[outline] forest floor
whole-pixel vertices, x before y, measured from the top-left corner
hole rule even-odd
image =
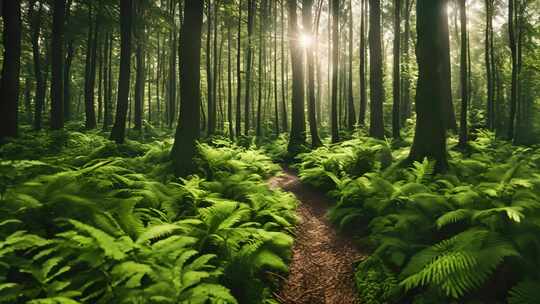
[[[269,183],[272,187],[281,188],[294,194],[300,202],[297,212],[300,217],[300,221],[295,230],[295,243],[293,247],[293,255],[288,277],[284,283],[281,291],[275,295],[283,304],[359,304],[354,284],[354,264],[365,256],[353,245],[352,240],[339,234],[325,217],[327,209],[333,203],[321,193],[301,183],[299,179],[292,169],[285,168],[282,174],[271,179]]]

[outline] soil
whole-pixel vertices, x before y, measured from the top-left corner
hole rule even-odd
[[[282,174],[273,178],[269,182],[272,187],[281,188],[294,194],[300,202],[297,212],[300,217],[300,221],[295,230],[296,239],[293,248],[293,254],[288,277],[284,281],[281,290],[275,296],[282,304],[360,304],[354,282],[354,264],[365,256],[355,247],[350,239],[338,233],[325,217],[327,209],[332,205],[331,201],[321,193],[301,183],[294,171],[285,168]]]

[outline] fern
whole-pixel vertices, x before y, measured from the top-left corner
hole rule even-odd
[[[526,280],[519,283],[510,290],[508,300],[508,304],[530,304],[537,303],[540,298],[540,282],[531,280]]]
[[[439,289],[446,295],[453,298],[458,298],[470,291],[481,286],[489,277],[506,256],[519,256],[518,252],[508,243],[489,231],[477,229],[473,229],[464,232],[424,250],[414,256],[402,273],[403,280],[400,284],[407,290],[418,287],[427,286]]]

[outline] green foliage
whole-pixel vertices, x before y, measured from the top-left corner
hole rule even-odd
[[[382,283],[359,282],[361,298],[378,299],[373,301],[388,301],[382,295],[387,277],[397,278],[401,295],[394,298],[404,298],[416,303],[446,303],[468,299],[490,302],[494,300],[505,301],[504,292],[511,303],[533,303],[535,298],[535,289],[530,286],[538,278],[534,270],[540,268],[540,204],[540,149],[536,147],[516,147],[498,139],[490,132],[478,131],[467,156],[451,149],[450,169],[447,173],[434,175],[432,163],[426,160],[414,163],[410,168],[402,168],[399,162],[406,154],[402,148],[392,153],[397,161],[394,165],[386,166],[376,157],[369,158],[374,165],[365,167],[368,171],[352,169],[356,160],[354,151],[365,152],[373,143],[355,139],[299,156],[298,168],[303,181],[326,191],[338,201],[329,211],[328,218],[342,231],[355,234],[362,244],[373,248],[372,261],[359,268],[358,274]],[[501,292],[490,296],[483,290],[496,283]],[[515,287],[500,284],[502,277],[510,277],[512,282],[523,281]]]
[[[225,140],[216,140],[207,144],[200,144],[200,174],[184,179],[176,179],[171,174],[168,156],[171,145],[168,140],[148,144],[128,141],[124,146],[116,146],[97,134],[67,133],[67,143],[56,156],[46,153],[33,160],[4,160],[0,165],[0,175],[6,182],[0,198],[0,274],[0,303],[142,303],[260,303],[271,298],[276,282],[264,274],[271,272],[286,272],[292,244],[290,233],[297,220],[295,215],[296,201],[290,194],[269,189],[264,180],[279,169],[261,152],[253,148],[242,148]]]

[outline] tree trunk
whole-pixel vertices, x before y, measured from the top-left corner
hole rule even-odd
[[[287,82],[285,65],[287,58],[284,51],[285,47],[285,39],[284,41],[285,33],[285,26],[284,5],[284,1],[281,1],[280,7],[281,17],[281,75],[282,91],[281,89],[282,97],[282,128],[284,132],[287,132],[289,128],[288,126],[287,105],[287,93],[288,87]]]
[[[232,140],[234,137],[233,117],[232,100],[233,99],[232,92],[232,46],[231,48],[232,41],[232,37],[231,26],[229,26],[227,30],[228,37],[227,38],[227,47],[228,51],[227,64],[227,114],[229,137]]]
[[[255,5],[255,0],[248,0],[248,39],[247,56],[246,79],[245,105],[244,112],[245,119],[244,122],[244,134],[247,135],[249,134],[250,124],[250,110],[251,97],[250,95],[251,91],[252,57],[252,39],[254,23]]]
[[[263,59],[265,51],[266,45],[264,37],[264,32],[266,13],[265,4],[266,6],[266,0],[262,0],[261,5],[261,12],[259,24],[259,41],[258,76],[258,89],[257,108],[256,131],[256,136],[259,137],[261,136],[262,105],[263,91],[263,75],[265,72],[263,69]]]
[[[236,109],[235,126],[236,136],[241,136],[241,93],[242,89],[241,68],[241,36],[242,14],[242,0],[239,0],[239,10],[237,36],[237,72],[237,82]]]
[[[383,73],[382,51],[381,42],[381,5],[380,0],[370,0],[369,23],[369,40],[370,62],[370,87],[371,91],[370,98],[370,107],[371,111],[370,116],[370,136],[381,139],[385,138],[384,137],[383,106],[384,100]]]
[[[39,43],[42,19],[43,7],[42,1],[39,4],[39,9],[36,15],[34,8],[35,1],[29,5],[31,27],[30,25],[33,58],[34,76],[36,83],[36,89],[34,103],[34,130],[41,130],[42,126],[42,116],[44,104],[46,89],[43,71],[42,70],[42,61]]]
[[[66,39],[68,40],[66,44],[66,56],[64,70],[64,120],[67,121],[71,120],[71,67],[75,51],[74,46],[74,39],[73,35],[69,35]],[[70,11],[72,3],[72,0],[68,0],[66,8],[66,23],[69,27]]]
[[[449,51],[441,41],[448,37],[440,37],[444,26],[444,21],[447,17],[445,0],[417,1],[417,34],[418,38],[417,51],[417,59],[419,71],[416,99],[416,110],[417,116],[414,140],[409,155],[408,161],[421,161],[426,157],[436,161],[436,169],[439,173],[447,169],[446,130],[447,125],[445,121],[446,113],[447,97],[444,89],[448,76],[448,70],[444,68]]]
[[[196,171],[196,166],[193,159],[197,152],[196,143],[200,136],[200,107],[201,103],[200,96],[200,61],[202,24],[204,5],[203,1],[186,1],[184,8],[184,23],[181,29],[180,54],[181,61],[180,62],[180,92],[182,100],[174,144],[171,154],[174,165],[176,176],[185,176]]]
[[[457,130],[457,125],[453,103],[452,97],[451,74],[451,67],[450,52],[442,54],[444,55],[444,66],[443,64],[444,73],[449,76],[447,77],[443,84],[443,91],[446,97],[445,109],[444,110],[447,114],[445,120],[447,124],[447,129]],[[442,22],[441,32],[439,36],[440,42],[443,48],[450,49],[449,34],[448,15],[445,13],[441,20]],[[446,6],[449,0],[445,0],[445,4]]]
[[[91,4],[89,4],[89,23],[86,62],[85,85],[85,125],[87,129],[92,129],[96,128],[96,121],[94,97],[94,93],[96,73],[96,67],[97,45],[99,22],[97,19],[97,13],[94,21],[92,23],[92,13]]]
[[[213,17],[214,21],[213,24],[213,54],[214,58],[213,63],[213,70],[212,74],[214,78],[212,84],[212,93],[213,99],[212,104],[212,108],[209,108],[209,122],[211,122],[209,129],[209,134],[214,134],[216,130],[217,118],[216,120],[217,112],[218,90],[219,75],[218,66],[220,61],[218,51],[218,20],[219,4],[219,0],[214,0],[213,13]]]
[[[339,52],[339,24],[340,0],[332,0],[331,4],[332,18],[332,81],[331,104],[331,125],[332,143],[337,143],[339,140],[339,132],[338,109],[338,94]]]
[[[485,56],[487,87],[487,96],[486,107],[487,105],[486,125],[489,130],[494,130],[494,85],[492,69],[493,65],[492,66],[491,47],[492,23],[493,0],[485,0],[486,14],[485,42]]]
[[[401,25],[401,0],[394,0],[394,30],[393,53],[393,100],[392,123],[392,130],[393,138],[396,139],[400,138],[400,133],[401,119],[400,114],[401,92],[400,82],[401,82],[400,56],[401,52],[400,49],[401,33],[400,23]]]
[[[366,114],[367,110],[367,96],[366,73],[366,31],[365,29],[366,25],[367,3],[368,0],[361,0],[361,14],[360,37],[360,63],[359,67],[360,71],[360,98],[359,121],[358,121],[361,126],[365,125]]]
[[[512,65],[510,102],[510,109],[508,127],[508,132],[507,136],[510,141],[514,138],[515,121],[517,104],[518,96],[518,80],[517,57],[517,47],[515,29],[515,0],[509,0],[508,11],[509,44],[511,51],[511,63]]]
[[[317,128],[316,107],[315,74],[314,45],[309,45],[306,49],[308,81],[308,118],[310,130],[312,147],[316,148],[323,145],[319,137]],[[305,33],[312,36],[314,35],[313,31],[312,20],[313,19],[312,12],[313,0],[304,0],[303,5],[303,28]]]
[[[461,110],[460,125],[459,142],[459,146],[464,147],[468,144],[468,128],[467,123],[469,94],[468,89],[468,57],[467,28],[466,5],[466,0],[459,0],[459,7],[461,30],[461,56],[460,65],[461,71],[460,75],[461,93]]]
[[[113,91],[112,84],[113,84],[112,79],[112,59],[113,41],[114,39],[112,31],[111,33],[110,31],[108,39],[107,56],[107,60],[108,64],[106,65],[107,69],[107,86],[105,99],[104,106],[104,114],[103,129],[107,131],[112,123],[113,102],[113,98],[112,91]]]
[[[114,140],[117,144],[122,144],[125,139],[125,133],[130,87],[131,61],[131,46],[132,18],[133,0],[121,0],[120,5],[121,44],[120,65],[120,70],[118,86],[118,96],[115,120],[115,123],[111,132],[111,140]]]
[[[145,58],[143,41],[144,37],[144,29],[142,23],[143,18],[144,20],[144,14],[142,4],[138,3],[136,5],[136,17],[140,22],[137,26],[135,32],[137,33],[136,40],[136,60],[137,68],[136,73],[134,111],[134,129],[140,131],[142,128],[142,122],[144,98],[145,68]]]
[[[353,19],[352,4],[352,0],[349,0],[349,12],[350,16],[349,25],[349,67],[348,90],[348,129],[353,130],[356,123],[356,114],[354,105],[353,82],[353,41],[354,43],[353,34]]]
[[[20,72],[21,42],[21,0],[10,0],[2,2],[3,30],[3,40],[4,48],[2,72],[2,77],[0,83],[0,142],[9,137],[16,137],[18,132],[18,116],[19,90],[20,82],[19,78]]]
[[[278,21],[277,15],[278,9],[278,2],[274,0],[274,14],[273,18],[275,18],[273,23],[274,27],[274,36],[273,40],[274,44],[273,46],[274,50],[273,64],[274,68],[274,77],[273,81],[274,87],[274,109],[275,107],[274,126],[276,135],[280,135],[279,114],[278,91],[278,68],[277,70],[278,55],[277,57],[278,51],[277,37]]]
[[[291,53],[292,73],[293,77],[292,90],[292,124],[288,147],[288,151],[291,155],[295,155],[299,153],[305,143],[305,125],[304,102],[304,96],[305,92],[304,87],[303,62],[302,50],[298,42],[300,35],[297,18],[297,0],[287,0],[288,16],[288,26],[289,46]]]
[[[51,115],[50,119],[51,129],[56,130],[64,128],[63,99],[63,85],[64,59],[64,33],[65,29],[64,25],[66,2],[65,0],[54,0],[53,13],[53,19],[51,53],[52,64],[51,77]]]
[[[402,106],[400,109],[401,119],[402,125],[411,115],[410,88],[411,84],[410,65],[410,53],[409,49],[410,39],[410,18],[414,0],[405,0],[405,23],[403,47],[403,53],[404,57],[403,61],[402,84],[403,84],[401,89],[402,97]]]

